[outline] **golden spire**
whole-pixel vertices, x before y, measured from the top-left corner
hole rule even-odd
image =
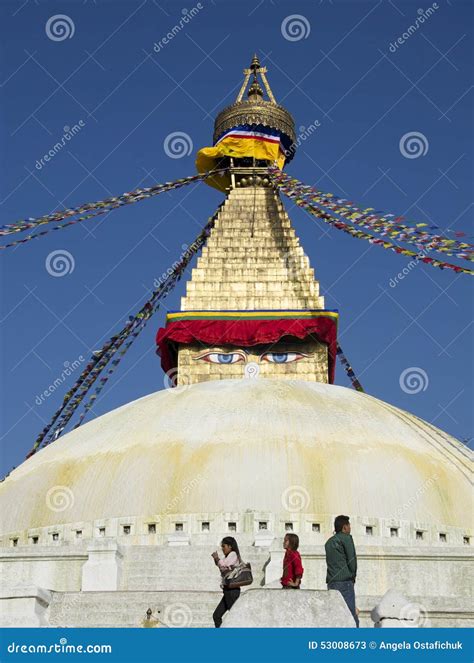
[[[258,103],[263,97],[263,92],[259,84],[257,79],[255,79],[250,86],[247,94],[249,101],[256,102]]]
[[[259,60],[256,53],[253,58],[250,66],[250,70],[253,74],[254,77],[252,83],[249,88],[247,94],[249,101],[257,103],[263,98],[263,91],[259,83],[257,78],[257,74],[261,69]]]
[[[251,95],[257,94],[263,98],[263,92],[258,81],[258,74],[260,77],[264,86],[270,102],[276,105],[276,101],[271,89],[266,78],[267,68],[261,66],[257,54],[254,54],[249,68],[243,70],[245,78],[236,100],[236,103],[241,102],[245,91],[249,83],[250,78],[253,74],[253,80],[248,92],[249,99]]]
[[[235,126],[242,125],[262,125],[272,127],[288,137],[293,144],[296,138],[295,134],[294,121],[290,113],[276,101],[266,76],[267,68],[261,65],[258,56],[254,54],[249,67],[243,70],[244,80],[234,103],[220,112],[215,121],[214,142],[216,142],[225,131]],[[260,80],[268,98],[264,99],[264,93]],[[243,98],[248,87],[247,98]]]
[[[255,70],[261,69],[260,68],[260,62],[258,57],[256,53],[255,53],[252,59],[251,66],[250,64],[250,69]]]

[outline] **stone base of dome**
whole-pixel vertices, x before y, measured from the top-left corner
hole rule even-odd
[[[109,601],[115,602],[124,593],[143,598],[155,594],[164,597],[169,594],[194,597],[200,593],[219,592],[219,577],[210,555],[217,545],[157,546],[123,545],[111,538],[89,544],[46,546],[39,545],[0,550],[0,571],[4,591],[15,591],[25,582],[64,596],[71,596],[74,603],[80,605],[91,595],[97,595],[98,611],[102,600],[103,619],[108,619]],[[356,589],[358,607],[366,611],[367,617],[379,598],[390,588],[396,588],[412,601],[421,604],[434,620],[433,626],[467,625],[466,603],[470,600],[469,589],[472,585],[472,551],[470,547],[411,546],[407,547],[357,545],[359,568]],[[268,548],[247,545],[239,539],[242,558],[251,563],[254,576],[253,587],[262,587],[278,580],[281,574],[283,555],[280,541]],[[325,555],[323,545],[302,545],[301,550],[304,569],[303,588],[311,590],[325,590]],[[58,620],[70,626],[68,613],[65,607],[57,610]]]
[[[0,627],[32,627],[36,626],[97,628],[183,627],[204,628],[213,626],[212,614],[221,597],[221,591],[127,591],[105,592],[51,592],[35,586],[12,590],[3,590],[0,596]],[[472,601],[468,598],[455,599],[427,596],[413,596],[409,599],[420,609],[422,618],[417,625],[421,627],[460,627],[469,628],[474,626],[474,615],[472,609]],[[356,595],[361,627],[372,627],[371,611],[379,604],[381,596]],[[316,590],[314,594],[323,595],[323,591]]]

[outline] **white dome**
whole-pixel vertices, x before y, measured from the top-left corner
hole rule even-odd
[[[284,515],[288,499],[302,497],[301,512],[391,518],[464,528],[470,511],[469,452],[460,442],[418,418],[370,396],[342,387],[296,380],[247,379],[204,382],[183,388],[163,390],[127,404],[69,433],[24,462],[0,486],[2,505],[2,534],[71,522],[175,512],[183,513],[264,512]],[[48,494],[56,486],[66,487],[72,497],[65,510],[50,509]]]

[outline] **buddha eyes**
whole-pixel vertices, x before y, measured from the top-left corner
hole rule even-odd
[[[279,353],[269,352],[262,355],[261,360],[267,362],[281,364],[286,363],[290,363],[301,359],[307,355],[302,354],[304,353],[295,352]]]
[[[207,353],[196,358],[196,359],[200,359],[209,363],[222,364],[233,364],[244,361],[244,356],[239,353],[220,353],[210,352],[212,353]]]
[[[219,352],[208,352],[194,358],[196,359],[215,364],[233,364],[246,361],[247,357],[243,352],[231,352],[227,353]],[[284,364],[294,362],[308,356],[307,354],[298,352],[286,352],[282,353],[274,352],[268,352],[260,355],[260,361],[278,364]]]

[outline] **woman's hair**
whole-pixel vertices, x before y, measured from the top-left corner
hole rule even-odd
[[[295,551],[298,550],[299,544],[299,536],[294,533],[287,533],[284,537],[288,540],[290,549]]]
[[[237,542],[234,537],[227,536],[222,539],[221,544],[225,544],[230,546],[232,550],[236,553],[239,560],[241,559],[240,554],[239,548]]]

